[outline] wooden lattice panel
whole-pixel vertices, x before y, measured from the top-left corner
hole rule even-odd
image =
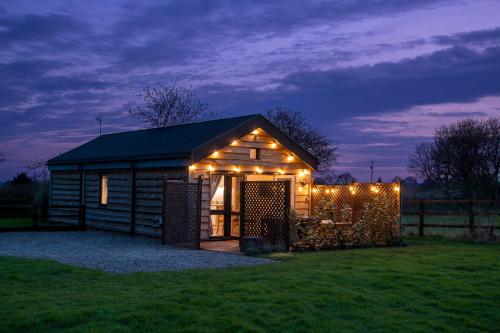
[[[263,239],[265,250],[276,251],[288,250],[288,245],[289,225],[288,216],[290,208],[290,182],[282,181],[243,181],[241,188],[241,237],[258,237]]]
[[[165,182],[164,193],[164,215],[163,235],[162,239],[164,244],[189,248],[200,249],[200,243],[201,202],[201,183],[169,182]]]
[[[364,204],[372,202],[378,198],[384,196],[389,199],[393,208],[394,217],[400,218],[400,187],[398,183],[386,183],[382,184],[362,183],[357,183],[350,185],[314,185],[312,192],[312,211],[314,212],[316,208],[320,206],[326,199],[334,204],[334,222],[351,223],[359,218],[361,212]]]

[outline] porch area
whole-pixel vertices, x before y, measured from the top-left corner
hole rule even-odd
[[[200,244],[200,249],[208,251],[212,251],[228,253],[241,255],[243,254],[240,250],[239,241],[237,240],[222,240],[218,241],[201,241]]]

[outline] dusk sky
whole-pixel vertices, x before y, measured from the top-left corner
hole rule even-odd
[[[338,171],[349,171],[361,180],[369,179],[369,160],[375,160],[375,175],[387,180],[397,175],[406,176],[408,156],[418,142],[429,141],[435,127],[467,117],[482,119],[500,114],[500,1],[398,1],[202,1],[4,1],[0,1],[0,151],[4,153],[6,161],[0,165],[0,180],[7,180],[37,159],[47,159],[89,140],[100,133],[95,115],[103,113],[103,133],[137,129],[143,125],[126,112],[127,107],[139,103],[141,89],[149,85],[176,83],[192,87],[214,112],[223,117],[263,112],[273,106],[283,106],[302,111],[311,122],[339,144]]]

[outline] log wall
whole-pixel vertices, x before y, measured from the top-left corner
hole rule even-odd
[[[69,208],[55,208],[51,210],[51,214],[55,216],[51,219],[56,223],[78,224],[79,220],[78,218],[80,202],[80,172],[59,172],[51,174],[50,205],[53,206],[66,206]],[[59,215],[69,215],[66,217],[62,217]]]
[[[131,232],[132,208],[131,202],[132,198],[132,170],[125,170],[121,171],[110,171],[103,172],[85,171],[83,175],[83,198],[82,202],[86,207],[86,223],[88,227],[126,232]],[[170,179],[186,179],[187,171],[167,170],[137,170],[136,175],[135,186],[136,190],[135,201],[135,224],[134,229],[137,234],[160,236],[160,223],[162,216],[163,188],[163,180],[166,176]],[[78,207],[80,203],[80,172],[51,172],[51,205],[73,206],[76,208],[52,209],[51,214],[74,214],[75,218],[54,218],[53,222],[72,224],[78,224]],[[108,201],[107,205],[100,205],[100,174],[106,174],[108,178]]]

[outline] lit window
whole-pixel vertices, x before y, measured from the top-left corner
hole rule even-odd
[[[108,201],[108,176],[106,175],[101,175],[100,188],[100,201],[101,205],[106,205]]]
[[[260,160],[260,149],[258,148],[250,148],[250,154],[249,156],[251,160]]]

